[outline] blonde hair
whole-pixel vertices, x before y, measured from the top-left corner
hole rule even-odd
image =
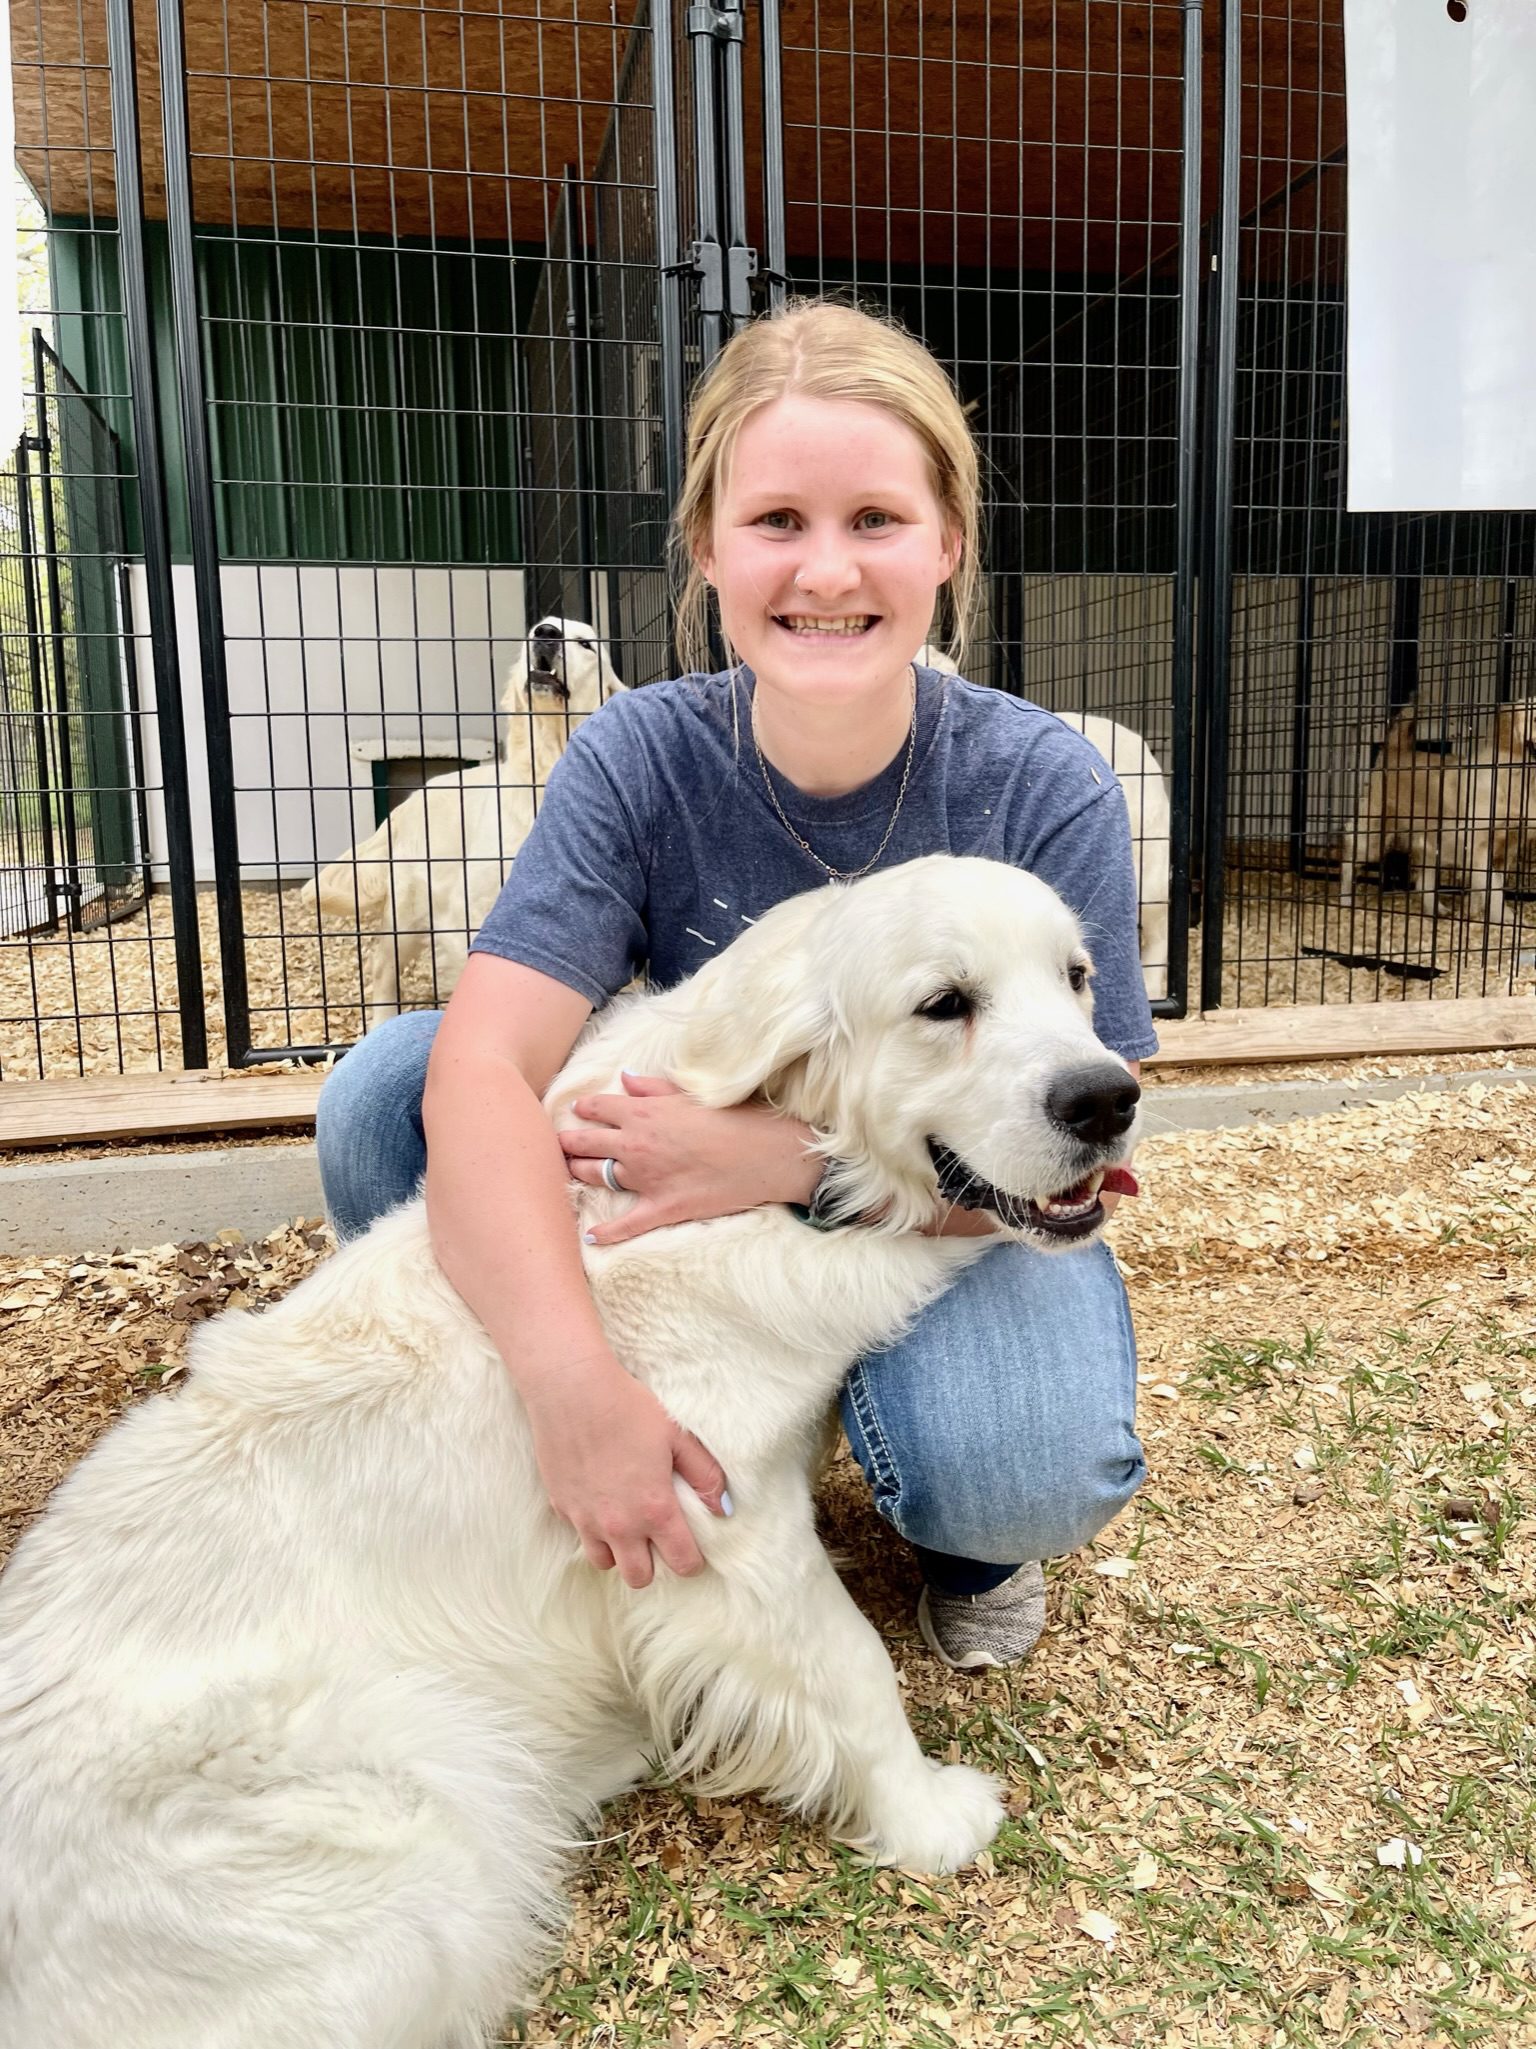
[[[951,652],[962,661],[980,574],[979,462],[964,410],[946,374],[928,350],[894,321],[836,301],[802,300],[746,326],[733,337],[699,385],[690,408],[684,481],[673,518],[672,551],[681,586],[677,609],[679,649],[688,668],[707,669],[710,589],[697,558],[710,546],[719,499],[741,429],[752,413],[788,394],[877,405],[915,434],[928,461],[930,480],[945,527],[959,542],[959,557],[950,580]]]

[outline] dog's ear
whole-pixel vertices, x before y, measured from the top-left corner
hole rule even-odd
[[[759,1096],[791,1114],[802,1114],[803,1078],[808,1058],[840,1033],[823,977],[817,973],[808,939],[827,892],[818,890],[781,903],[697,974],[687,986],[691,1005],[671,1068],[672,1078],[698,1100],[716,1106],[734,1105]]]

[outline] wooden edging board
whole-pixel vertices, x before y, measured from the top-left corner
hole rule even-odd
[[[0,1148],[226,1133],[310,1125],[323,1075],[316,1069],[227,1072],[205,1071],[0,1083]],[[1461,999],[1436,1002],[1281,1007],[1210,1012],[1197,1019],[1164,1022],[1159,1030],[1162,1047],[1153,1064],[1162,1069],[1390,1054],[1434,1054],[1536,1046],[1536,1000],[1532,999]]]

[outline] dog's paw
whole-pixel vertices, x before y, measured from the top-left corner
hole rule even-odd
[[[936,1875],[957,1870],[972,1862],[993,1839],[1005,1815],[997,1780],[964,1764],[940,1766],[926,1760],[924,1773],[906,1780],[884,1826],[877,1825],[863,1845],[875,1862]]]

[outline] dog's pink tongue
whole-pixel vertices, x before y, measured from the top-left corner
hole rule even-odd
[[[1139,1186],[1133,1174],[1126,1168],[1117,1166],[1106,1170],[1100,1192],[1111,1192],[1133,1197],[1139,1195]]]

